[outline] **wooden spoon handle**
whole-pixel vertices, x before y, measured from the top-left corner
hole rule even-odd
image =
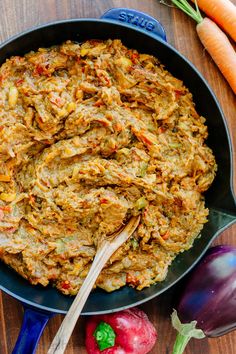
[[[95,257],[92,265],[89,272],[69,310],[60,327],[49,349],[48,354],[63,354],[66,347],[74,328],[79,316],[90,293],[93,287],[96,280],[109,257],[107,252],[108,244],[106,243],[97,253]]]
[[[63,354],[74,328],[79,316],[90,293],[101,271],[111,256],[130,236],[136,228],[139,222],[139,217],[133,217],[124,229],[124,230],[118,233],[111,238],[111,240],[108,239],[101,244],[97,252],[92,265],[89,272],[78,293],[69,310],[62,323],[49,349],[48,354]]]

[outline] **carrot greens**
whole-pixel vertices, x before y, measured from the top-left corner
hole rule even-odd
[[[197,1],[195,1],[195,5],[196,9],[195,11],[192,6],[187,2],[189,1],[183,0],[171,0],[173,4],[184,12],[189,16],[194,19],[197,23],[201,23],[203,21],[203,17],[202,17],[197,4]]]

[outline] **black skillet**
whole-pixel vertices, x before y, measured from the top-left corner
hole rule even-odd
[[[112,312],[140,304],[151,299],[165,291],[173,285],[192,269],[217,235],[236,221],[236,204],[232,186],[232,146],[225,118],[213,92],[205,80],[192,64],[171,46],[166,41],[165,31],[160,23],[152,17],[131,9],[110,9],[99,19],[75,19],[60,21],[40,26],[20,34],[3,43],[0,47],[0,64],[13,55],[21,55],[38,48],[59,44],[68,39],[80,42],[93,38],[105,39],[112,38],[119,38],[127,47],[135,48],[140,52],[152,54],[160,59],[165,66],[173,75],[182,80],[192,93],[198,112],[205,117],[209,132],[208,145],[213,149],[218,165],[218,171],[214,183],[206,194],[206,202],[210,211],[208,223],[204,227],[200,238],[196,240],[192,249],[179,255],[171,265],[167,277],[164,281],[138,292],[131,287],[125,287],[112,293],[107,293],[99,289],[92,292],[84,308],[83,314],[95,314]],[[74,299],[63,295],[51,286],[44,288],[40,286],[33,286],[4,264],[0,262],[0,288],[24,304],[25,310],[23,325],[13,353],[18,354],[31,354],[35,352],[38,340],[49,318],[55,313],[66,313]]]

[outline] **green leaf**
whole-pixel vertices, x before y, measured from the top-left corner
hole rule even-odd
[[[115,345],[115,341],[116,335],[114,331],[111,326],[107,323],[103,321],[101,321],[96,328],[94,333],[93,334],[97,342],[100,351],[104,351],[103,350],[114,346]]]

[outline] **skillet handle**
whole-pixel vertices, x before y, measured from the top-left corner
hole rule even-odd
[[[158,37],[167,42],[165,30],[162,25],[158,20],[147,14],[134,9],[122,8],[112,8],[105,12],[101,17],[103,19],[108,19],[127,24],[132,27],[136,28],[141,29]]]
[[[34,354],[36,351],[37,345],[41,335],[48,321],[53,315],[52,313],[35,309],[23,304],[24,310],[24,314],[22,326],[17,340],[14,348],[11,354]]]

